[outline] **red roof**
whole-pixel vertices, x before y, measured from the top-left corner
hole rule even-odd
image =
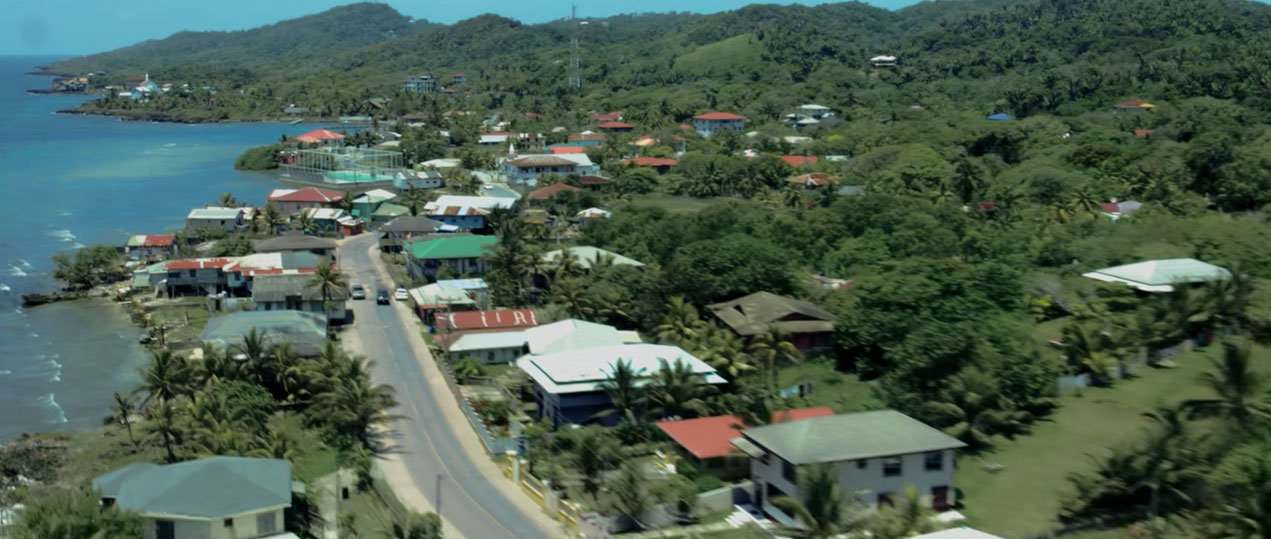
[[[226,258],[214,258],[210,259],[186,259],[170,261],[165,264],[164,268],[168,270],[180,270],[203,269],[221,268],[231,263],[231,260]]]
[[[1101,211],[1108,213],[1120,213],[1120,208],[1118,204],[1113,202],[1104,202],[1099,204]]]
[[[822,186],[828,184],[837,184],[841,183],[837,177],[824,173],[808,173],[790,177],[786,181],[803,185]]]
[[[1155,130],[1143,128],[1133,129],[1133,136],[1140,138],[1145,138],[1153,134]]]
[[[304,142],[319,142],[327,140],[339,140],[345,138],[344,135],[325,129],[320,128],[298,136],[294,137],[297,140]]]
[[[160,235],[141,235],[142,240],[139,247],[167,247],[172,246],[175,242],[175,234],[162,234]]]
[[[606,135],[598,133],[581,134],[572,134],[568,136],[568,142],[587,141],[595,141],[597,140],[602,141],[606,140]]]
[[[601,185],[613,182],[611,179],[601,176],[589,175],[585,175],[580,177],[580,183],[587,185]]]
[[[1115,107],[1122,108],[1135,108],[1139,107],[1145,103],[1137,99],[1121,102],[1116,104]]]
[[[622,111],[614,111],[609,113],[597,114],[593,114],[590,118],[594,121],[602,122],[615,121],[619,119],[622,115]]]
[[[438,315],[436,319],[436,331],[459,331],[473,329],[506,328],[531,327],[539,325],[535,313],[532,309],[510,310],[468,311]]]
[[[673,421],[662,421],[657,423],[658,427],[677,443],[699,459],[707,459],[725,456],[739,452],[729,441],[740,436],[741,419],[731,415],[724,415],[693,419]],[[827,407],[816,407],[775,412],[772,419],[774,423],[794,421],[834,415],[833,410]]]
[[[537,200],[550,198],[563,191],[576,192],[582,191],[578,188],[564,183],[556,183],[531,191],[526,197]]]
[[[597,128],[602,129],[633,129],[635,126],[619,121],[607,121],[597,125]]]
[[[310,187],[306,187],[287,194],[270,198],[270,200],[277,202],[323,203],[331,203],[343,199],[344,194],[338,191]]]
[[[794,167],[799,167],[808,164],[814,164],[818,162],[818,156],[789,155],[784,155],[779,157],[788,164]]]
[[[585,153],[586,148],[579,146],[554,146],[549,148],[552,154],[556,155],[565,154],[580,154]]]
[[[746,117],[728,112],[710,112],[702,114],[693,117],[693,119],[698,120],[748,120]]]
[[[619,163],[623,165],[645,166],[650,167],[677,166],[678,162],[676,159],[667,158],[645,157],[634,157],[636,158],[624,159]]]

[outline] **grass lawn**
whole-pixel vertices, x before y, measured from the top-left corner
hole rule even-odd
[[[632,206],[648,207],[660,207],[672,213],[693,213],[717,203],[719,199],[686,197],[658,194],[651,194],[647,195],[634,195],[631,200]]]
[[[395,496],[390,488],[380,479],[376,479],[375,488],[361,492],[354,490],[348,500],[341,500],[340,514],[353,514],[356,526],[362,537],[379,537],[376,532],[382,532],[383,536],[387,537],[394,521],[404,520],[405,515],[409,513]]]
[[[883,408],[882,404],[875,396],[872,386],[859,380],[856,375],[837,371],[831,361],[825,360],[807,362],[779,369],[779,387],[789,387],[805,382],[812,382],[812,393],[802,401],[809,407],[820,406],[828,406],[838,413],[842,413]]]
[[[1140,415],[1161,405],[1171,405],[1185,399],[1205,396],[1206,392],[1195,383],[1197,375],[1211,368],[1208,359],[1221,355],[1221,346],[1213,345],[1202,350],[1180,355],[1176,360],[1178,367],[1171,369],[1138,368],[1139,378],[1121,381],[1112,388],[1089,388],[1060,397],[1060,408],[1051,416],[1035,425],[1032,433],[1013,440],[1001,440],[993,450],[980,455],[964,455],[959,459],[956,480],[965,508],[961,509],[973,526],[998,535],[1013,537],[1046,530],[1055,524],[1063,493],[1068,491],[1068,475],[1090,470],[1094,466],[1090,455],[1100,455],[1109,448],[1138,439],[1147,425]],[[1081,536],[1090,539],[1119,536],[1115,530],[1089,532]],[[1267,348],[1255,348],[1254,355],[1271,362]],[[984,467],[989,464],[1003,465],[1002,472],[990,473]]]

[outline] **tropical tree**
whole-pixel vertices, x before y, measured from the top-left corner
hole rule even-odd
[[[281,226],[285,223],[285,219],[274,202],[271,200],[266,202],[260,213],[263,222],[268,228],[270,236],[277,234]]]
[[[143,536],[144,519],[136,513],[122,509],[115,505],[105,506],[101,504],[100,493],[88,488],[72,488],[50,487],[44,490],[33,491],[24,501],[24,507],[16,525],[5,530],[15,539],[56,539],[68,538],[107,539]]]
[[[316,228],[316,222],[311,213],[305,209],[291,216],[291,220],[290,229],[301,231],[307,234],[313,232]]]
[[[757,362],[766,366],[766,372],[768,376],[769,390],[774,394],[778,391],[779,375],[778,367],[783,364],[795,364],[800,361],[801,355],[797,348],[789,341],[789,334],[775,325],[770,325],[762,332],[752,337],[749,346],[750,352]]]
[[[237,369],[249,379],[264,387],[272,387],[276,377],[271,359],[272,347],[266,334],[260,332],[256,327],[252,327],[242,338],[242,342],[234,345],[227,351],[239,363]]]
[[[650,383],[645,389],[651,409],[664,418],[673,417],[689,417],[708,413],[706,398],[715,388],[705,383],[701,376],[694,372],[690,365],[677,358],[673,364],[659,358],[659,370],[652,375]]]
[[[1023,431],[1028,414],[1015,409],[1015,405],[1002,394],[996,378],[974,369],[968,369],[950,378],[945,389],[935,398],[921,406],[922,415],[925,420],[974,448],[990,446],[994,434],[1010,435]]]
[[[899,539],[929,533],[937,527],[933,519],[934,511],[922,503],[920,492],[913,485],[904,487],[904,497],[898,505],[881,510],[869,527],[870,537],[881,539]]]
[[[157,397],[160,401],[167,402],[187,392],[190,387],[190,370],[188,362],[184,356],[177,355],[166,349],[152,351],[150,365],[139,371],[141,375],[141,383],[139,390],[146,391],[146,396],[142,402],[143,405],[149,403],[152,399]]]
[[[644,369],[637,370],[633,369],[631,361],[619,358],[613,364],[609,377],[600,383],[600,388],[608,397],[611,403],[611,409],[600,413],[601,416],[612,414],[620,418],[630,415],[642,415],[642,409],[644,405],[644,393],[636,385],[639,379],[644,373]]]
[[[800,499],[787,496],[780,496],[772,499],[770,503],[796,518],[800,525],[796,527],[785,527],[784,532],[797,537],[824,539],[861,530],[865,522],[861,512],[855,510],[850,506],[842,487],[838,484],[837,469],[833,464],[816,464],[800,469]]]
[[[392,522],[389,534],[392,539],[442,539],[443,535],[441,519],[434,513],[420,513],[411,511],[400,521]]]
[[[348,279],[337,267],[327,260],[320,262],[306,285],[319,288],[322,295],[324,311],[332,310],[332,299],[336,292],[345,290],[349,287]]]
[[[177,458],[174,449],[174,444],[178,444],[182,438],[184,432],[174,406],[171,402],[162,399],[157,406],[153,409],[149,426],[150,432],[160,438],[166,451],[168,463],[176,462]]]
[[[601,485],[601,473],[613,469],[622,456],[622,446],[619,440],[604,428],[593,425],[572,431],[572,454],[575,466],[581,477],[583,492],[594,496],[598,493]]]
[[[344,439],[357,441],[364,447],[371,447],[371,431],[374,427],[390,423],[395,417],[387,411],[397,405],[392,387],[385,385],[373,385],[369,375],[370,361],[352,360],[347,374],[330,390],[317,396],[316,401],[320,404],[322,412],[321,420]]]
[[[695,306],[688,302],[681,296],[672,296],[668,300],[660,322],[655,331],[660,341],[675,344],[682,344],[698,337],[700,331],[706,328]]]
[[[455,363],[453,368],[455,377],[458,383],[462,384],[467,382],[471,378],[484,375],[484,367],[479,360],[472,356],[465,355],[459,361]]]
[[[125,427],[130,443],[135,447],[139,446],[138,445],[134,435],[131,423],[131,415],[136,409],[136,401],[134,393],[130,393],[122,394],[117,391],[113,393],[113,400],[111,404],[111,414],[107,419],[113,423],[121,423]]]
[[[648,526],[641,520],[643,513],[651,507],[656,502],[649,488],[649,482],[637,460],[630,459],[625,461],[619,466],[617,474],[609,484],[608,489],[612,494],[612,506],[621,514],[627,517],[640,529],[644,529]]]
[[[232,207],[236,207],[239,205],[239,201],[235,198],[233,194],[229,192],[223,192],[218,199],[218,206],[228,208]]]
[[[1271,404],[1268,400],[1268,375],[1253,365],[1249,347],[1246,343],[1224,342],[1221,360],[1211,360],[1213,371],[1199,374],[1198,381],[1215,395],[1211,398],[1186,400],[1182,405],[1190,417],[1220,417],[1230,422],[1233,427],[1240,429],[1256,429],[1260,431],[1271,425]]]
[[[225,394],[220,392],[201,392],[195,396],[189,406],[190,416],[190,428],[187,434],[192,448],[199,454],[204,456],[225,455],[242,455],[252,449],[252,440],[242,426],[241,412],[230,407],[226,400]]]

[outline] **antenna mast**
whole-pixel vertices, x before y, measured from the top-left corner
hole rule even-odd
[[[579,89],[581,85],[579,49],[578,29],[578,25],[576,21],[576,4],[571,4],[571,14],[570,18],[571,30],[570,56],[568,86],[571,89]]]

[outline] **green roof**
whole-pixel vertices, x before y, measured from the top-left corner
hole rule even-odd
[[[375,217],[395,217],[409,214],[410,210],[408,207],[390,203],[383,203],[371,215]]]
[[[964,443],[934,428],[894,410],[882,410],[820,417],[753,428],[742,431],[743,438],[795,465],[823,462],[832,462],[909,454],[965,447]]]
[[[162,466],[146,463],[134,463],[93,479],[93,486],[100,490],[102,498],[113,498],[117,506],[146,515],[178,516],[213,519],[270,508],[291,506],[290,462],[286,460],[220,456]]]
[[[1085,274],[1082,276],[1108,282],[1120,282],[1145,291],[1154,292],[1167,292],[1173,289],[1172,284],[1204,282],[1230,279],[1231,273],[1227,269],[1190,258],[1154,260],[1100,269]]]
[[[497,241],[497,237],[491,236],[468,235],[434,239],[410,244],[409,249],[412,257],[422,260],[437,259],[453,259],[476,258],[488,252]]]

